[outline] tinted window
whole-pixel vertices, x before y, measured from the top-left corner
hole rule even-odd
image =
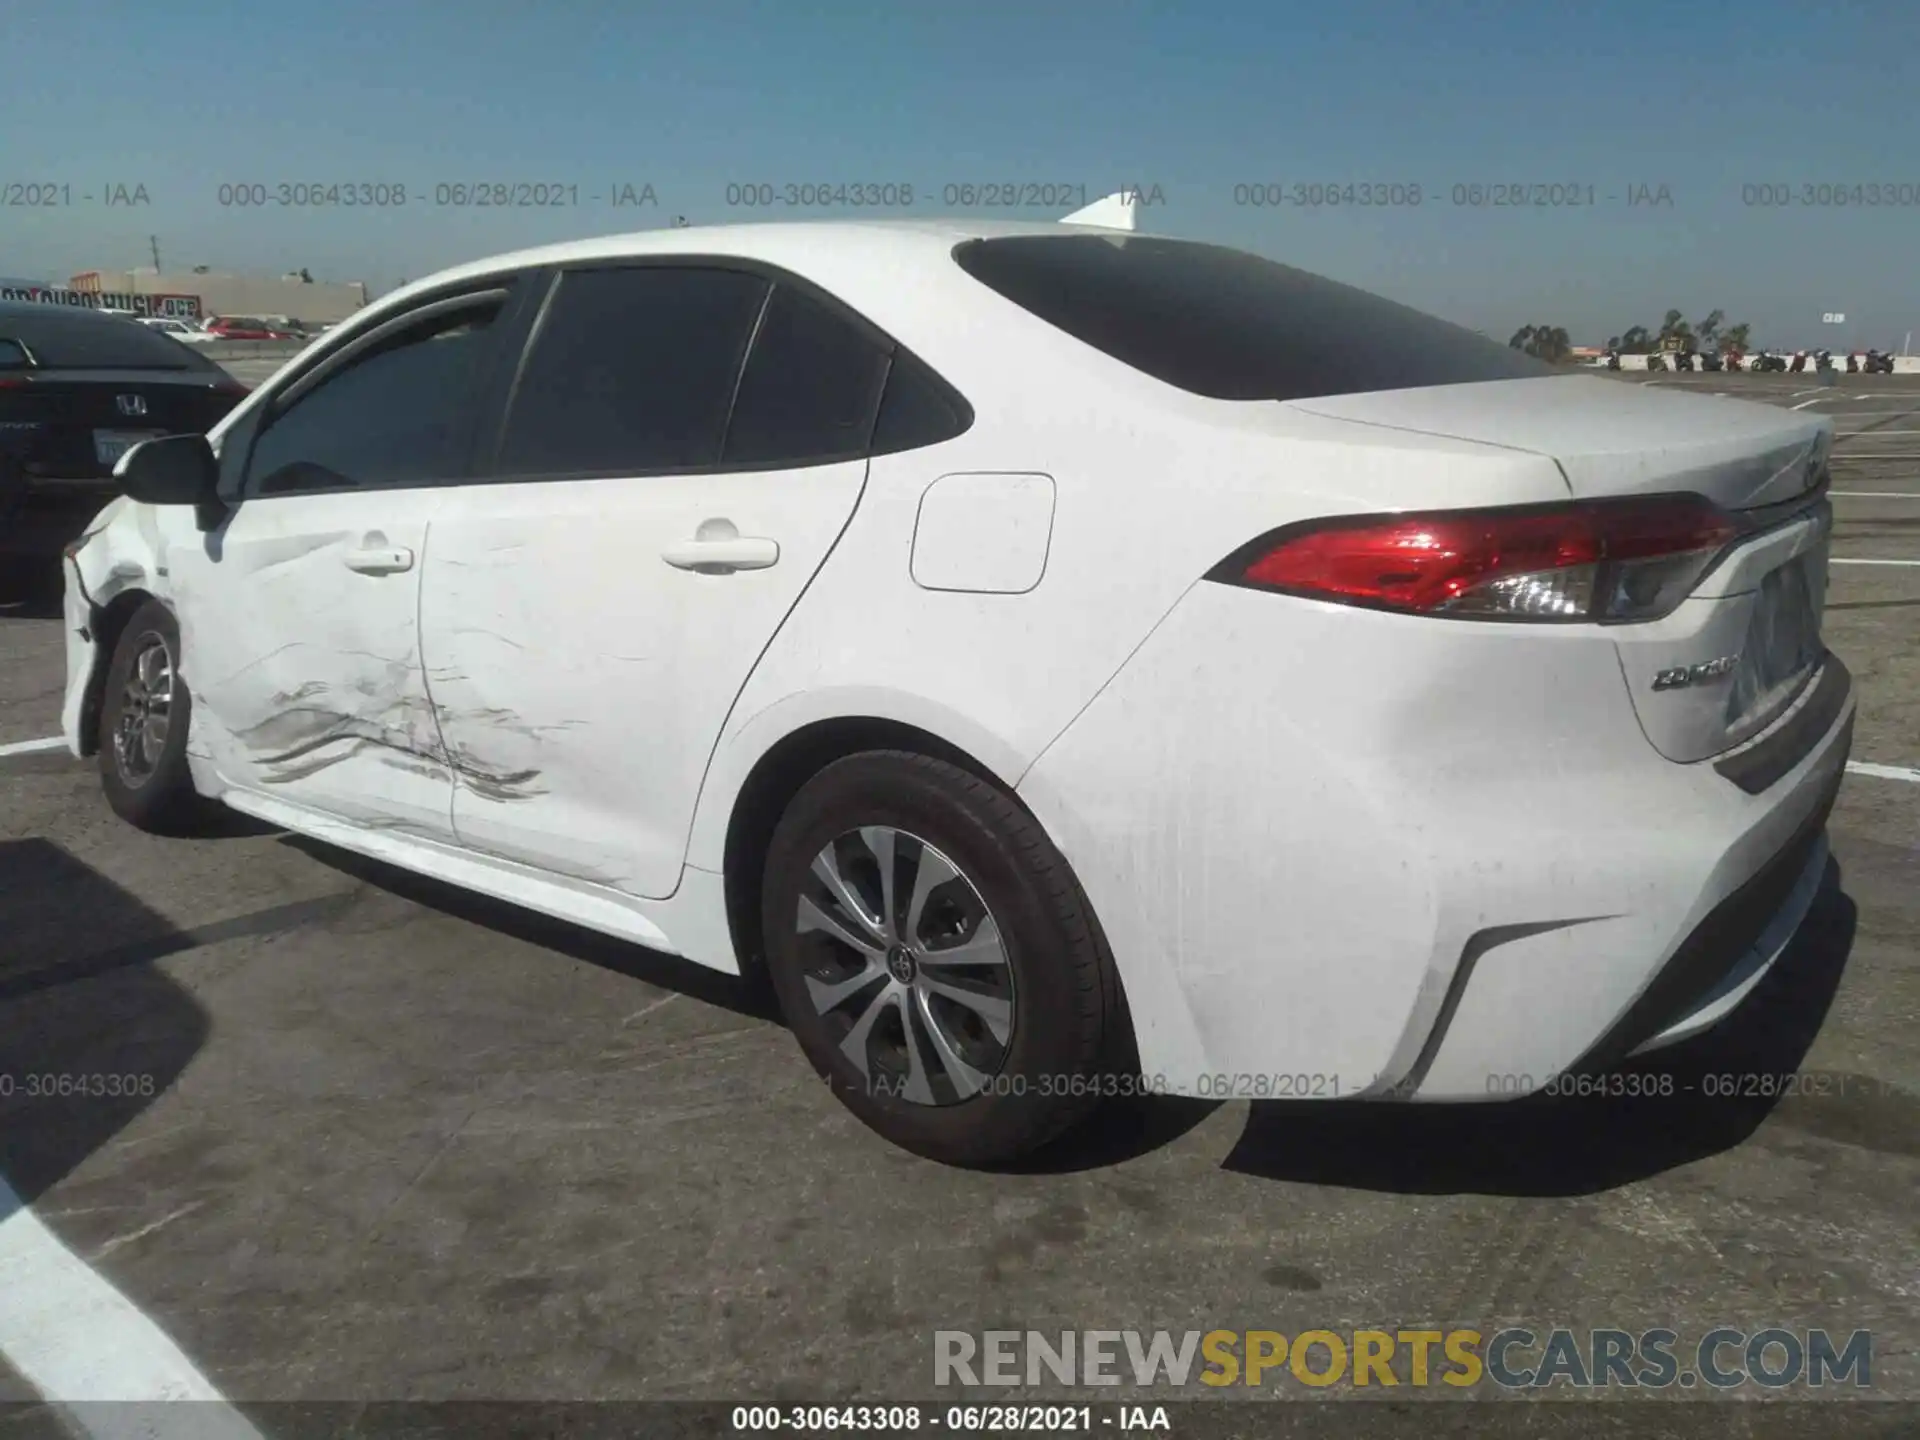
[[[264,495],[319,489],[415,485],[453,478],[464,469],[470,437],[468,403],[488,352],[487,337],[502,305],[498,300],[469,310],[438,315],[392,337],[358,357],[270,421],[255,443],[249,462],[246,493]]]
[[[964,402],[922,362],[903,351],[895,355],[872,439],[873,454],[893,453],[947,441],[966,431],[971,422],[971,414]]]
[[[89,369],[216,370],[217,366],[158,332],[131,319],[101,315],[83,310],[31,304],[0,306],[0,339],[13,341],[15,350],[23,347],[41,368]]]
[[[714,465],[719,460],[726,421],[750,335],[768,294],[768,281],[745,273],[677,267],[635,267],[564,274],[543,318],[514,395],[496,467],[498,474],[626,474]]]
[[[1229,248],[1152,237],[1067,235],[1004,238],[967,242],[955,251],[956,261],[973,277],[1059,329],[1142,372],[1192,393],[1227,400],[1279,400],[1559,374],[1559,370],[1487,337],[1364,291]]]
[[[866,453],[888,366],[888,351],[843,316],[789,286],[776,286],[755,336],[727,428],[723,465],[795,464]]]

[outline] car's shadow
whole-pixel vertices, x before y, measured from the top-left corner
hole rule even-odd
[[[109,1142],[171,1087],[206,1041],[211,1022],[199,1003],[152,962],[204,942],[206,937],[180,929],[111,881],[49,841],[35,838],[0,842],[0,1180],[0,1220],[14,1203],[32,1203]]]
[[[339,872],[421,906],[659,988],[670,990],[738,1014],[779,1023],[777,1005],[763,987],[712,969],[429,877],[290,833],[282,842]]]

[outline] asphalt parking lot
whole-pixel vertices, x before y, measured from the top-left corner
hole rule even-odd
[[[1854,761],[1833,818],[1830,882],[1790,958],[1728,1026],[1653,1065],[1681,1077],[1799,1072],[1817,1082],[1788,1097],[1556,1100],[1468,1110],[1180,1102],[1114,1111],[1104,1126],[1015,1174],[966,1174],[911,1158],[869,1135],[820,1086],[789,1036],[725,978],[238,821],[219,839],[154,840],[110,815],[91,766],[49,751],[0,755],[0,1073],[135,1076],[124,1098],[0,1096],[0,1173],[56,1240],[132,1302],[228,1400],[690,1398],[771,1401],[931,1398],[935,1329],[1333,1329],[1434,1325],[1872,1330],[1874,1394],[1920,1402],[1920,715],[1920,376],[1621,376],[1834,414],[1840,434],[1828,636],[1861,687]],[[0,748],[56,734],[63,673],[61,629],[48,602],[0,608]],[[112,1326],[72,1324],[51,1343],[113,1351]]]

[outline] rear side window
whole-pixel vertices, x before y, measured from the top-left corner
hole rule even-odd
[[[799,465],[866,454],[889,363],[888,351],[843,316],[788,285],[775,287],[757,330],[728,425],[722,463],[727,467],[779,464]]]
[[[0,308],[0,340],[12,341],[9,353],[24,351],[40,369],[219,370],[216,365],[137,320],[45,305],[31,304]]]
[[[968,241],[955,249],[955,260],[974,278],[1051,325],[1137,370],[1191,393],[1223,400],[1283,400],[1552,375],[1560,370],[1482,335],[1364,291],[1236,250],[1194,242],[1122,235],[1046,235]]]
[[[472,440],[472,398],[490,351],[489,340],[503,302],[494,302],[427,318],[355,359],[271,419],[254,444],[243,493],[259,496],[351,488],[424,486],[461,477]]]
[[[872,454],[889,454],[941,443],[964,433],[973,422],[970,407],[925,364],[903,350],[894,357],[873,436]]]
[[[741,272],[673,266],[647,266],[567,272],[550,300],[515,390],[494,471],[499,475],[632,474],[713,466],[719,462],[728,415],[750,337],[768,295],[769,281]]]

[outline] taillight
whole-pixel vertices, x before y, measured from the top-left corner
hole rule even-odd
[[[1211,580],[1372,608],[1471,619],[1578,622],[1649,620],[1675,609],[1747,526],[1701,496],[1680,495],[1538,506],[1340,518],[1285,527],[1236,552],[1207,576]]]

